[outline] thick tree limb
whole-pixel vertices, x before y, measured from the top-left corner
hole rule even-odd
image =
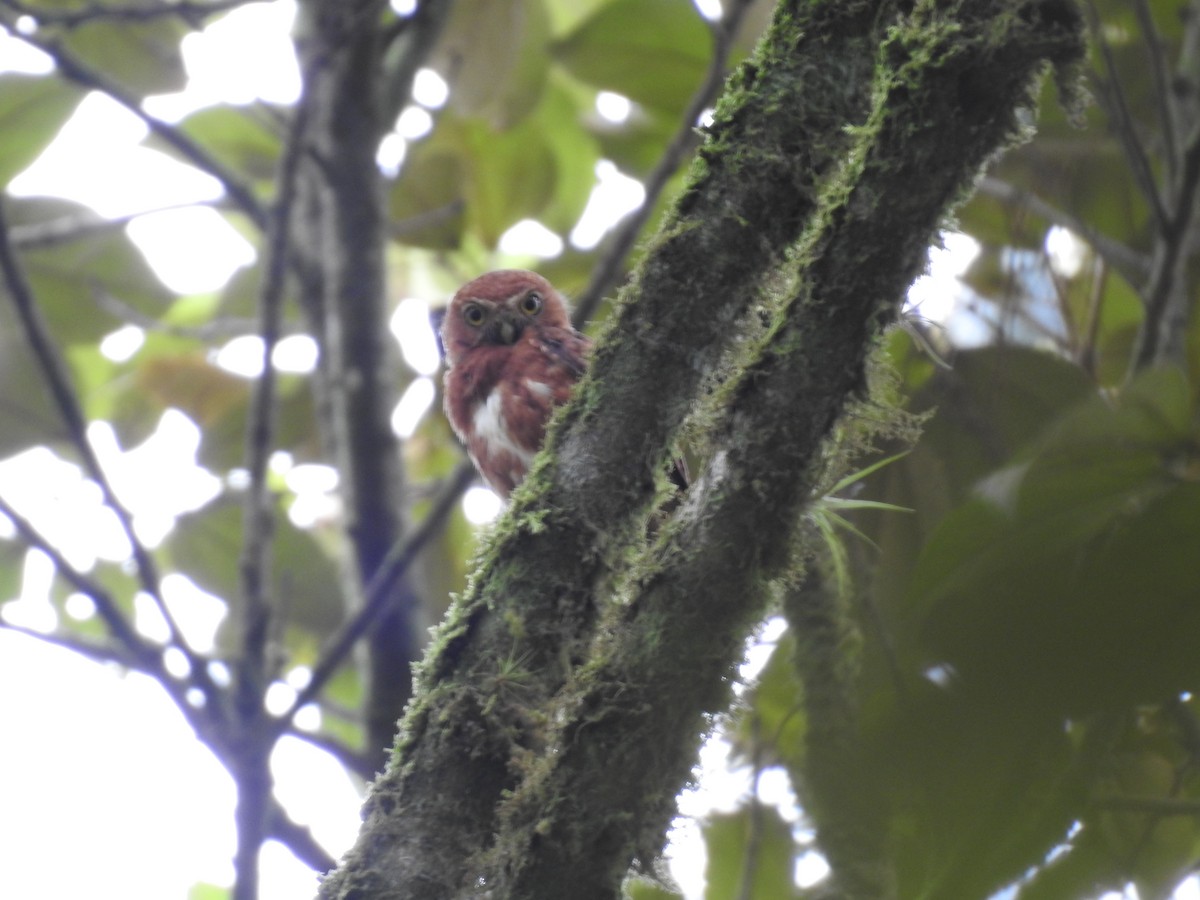
[[[767,604],[766,582],[784,573],[802,512],[819,483],[821,448],[848,404],[864,390],[866,358],[883,325],[893,321],[949,206],[960,199],[990,155],[1020,132],[1014,108],[1032,103],[1035,78],[1047,60],[1062,64],[1082,58],[1081,22],[1071,2],[968,1],[917,10],[884,41],[872,93],[876,103],[839,178],[829,185],[798,250],[798,282],[781,322],[726,397],[717,452],[646,567],[647,575],[594,661],[565,693],[572,708],[552,745],[506,807],[498,863],[482,871],[496,898],[550,898],[561,883],[577,884],[576,898],[618,898],[621,876],[641,848],[655,849],[673,813],[673,798],[688,776],[705,717],[728,704],[730,677],[747,630]],[[946,122],[955,122],[959,141],[945,141]]]
[[[426,694],[407,717],[395,766],[375,785],[362,837],[345,866],[323,886],[322,896],[451,897],[483,879],[498,897],[552,897],[570,883],[579,897],[609,898],[641,840],[661,834],[688,771],[704,712],[722,708],[735,649],[764,602],[763,579],[780,570],[799,511],[809,496],[813,461],[847,400],[862,388],[862,364],[871,341],[923,264],[928,238],[986,158],[1015,127],[1011,109],[1029,98],[1030,78],[1047,55],[1074,59],[1080,51],[1077,11],[1071,3],[999,3],[980,0],[894,34],[874,95],[880,99],[847,164],[811,221],[816,179],[836,155],[839,139],[867,94],[882,4],[784,4],[765,45],[735,81],[693,180],[617,314],[619,339],[600,345],[592,372],[550,438],[559,466],[536,468],[466,600],[457,607],[426,670]],[[592,635],[591,587],[602,573],[604,550],[596,536],[611,540],[652,491],[653,476],[698,382],[694,374],[722,345],[712,326],[727,328],[805,221],[798,289],[768,344],[728,399],[721,452],[689,496],[621,621],[600,644],[601,655],[567,679],[561,667]],[[503,648],[524,663],[523,691],[567,686],[560,706],[545,702],[543,728],[560,721],[545,755],[534,723],[497,714],[486,689]],[[488,855],[499,791],[512,790],[494,855]],[[944,140],[945,122],[957,121],[958,142]],[[731,247],[746,266],[726,259]]]
[[[834,166],[849,142],[845,128],[864,118],[874,49],[872,29],[883,2],[784,3],[773,41],[733,80],[688,188],[613,316],[613,339],[598,346],[590,375],[552,433],[549,450],[515,499],[471,588],[451,612],[424,667],[426,696],[406,716],[397,764],[376,785],[367,809],[368,827],[346,866],[323,885],[323,897],[344,897],[386,886],[397,897],[451,897],[473,877],[465,860],[489,845],[495,830],[496,802],[516,781],[513,756],[519,745],[536,741],[531,724],[490,705],[487,685],[495,683],[497,660],[521,658],[530,678],[526,687],[530,701],[554,696],[568,680],[571,664],[591,641],[595,622],[594,587],[606,576],[609,554],[624,536],[641,534],[640,516],[654,499],[656,478],[703,379],[716,367],[733,338],[731,326],[751,305],[758,283],[784,256],[811,212],[819,179]],[[561,461],[555,469],[543,464],[555,455]]]

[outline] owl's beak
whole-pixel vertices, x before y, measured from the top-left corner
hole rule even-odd
[[[501,312],[492,323],[492,336],[495,342],[511,346],[518,340],[527,322],[525,318],[519,315],[511,315],[506,312]]]

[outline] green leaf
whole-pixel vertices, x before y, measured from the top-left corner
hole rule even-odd
[[[429,136],[411,145],[398,178],[393,183],[388,193],[388,211],[390,220],[398,230],[395,234],[398,241],[411,246],[444,250],[455,249],[460,245],[466,223],[467,181],[470,162],[463,148],[459,128],[453,117],[447,115],[440,118],[437,126]]]
[[[518,123],[535,107],[541,96],[549,63],[546,47],[550,34],[550,20],[543,0],[458,0],[429,64],[448,76],[453,86],[447,107],[459,115],[484,121],[497,129],[506,129]]]
[[[22,592],[22,587],[24,579],[24,562],[27,550],[25,546],[12,540],[2,539],[0,543],[0,605],[19,598]]]
[[[1047,849],[1066,834],[1085,797],[1071,764],[1070,743],[1060,723],[1046,720],[1019,707],[984,702],[959,690],[943,690],[921,681],[909,687],[887,724],[876,722],[869,732],[867,771],[884,785],[882,800],[890,810],[890,845],[898,882],[897,896],[944,900],[988,897],[1042,860]]]
[[[1145,374],[1112,406],[1098,398],[1080,405],[1015,465],[980,484],[980,495],[947,517],[923,550],[909,586],[906,608],[925,624],[932,658],[950,662],[967,682],[988,694],[999,691],[1061,714],[1074,715],[1123,703],[1146,701],[1188,687],[1200,672],[1189,642],[1180,637],[1200,625],[1200,610],[1188,598],[1200,591],[1200,571],[1192,562],[1200,485],[1190,479],[1192,398],[1180,372],[1166,370]]]
[[[0,188],[29,166],[51,142],[61,127],[70,116],[82,95],[81,90],[57,78],[6,73],[0,75],[0,132],[4,137],[4,152],[0,156]]]
[[[31,198],[10,201],[13,225],[38,226],[50,223],[66,223],[93,229],[74,240],[43,243],[27,247],[21,257],[34,297],[55,338],[63,345],[94,342],[125,323],[123,316],[126,309],[157,320],[168,308],[176,296],[162,284],[123,228],[94,229],[98,219],[90,210],[74,202],[48,198]]]
[[[343,617],[336,567],[333,560],[311,533],[294,528],[281,509],[276,516],[272,553],[270,590],[290,629],[297,629],[319,640],[332,631]],[[226,600],[231,610],[220,630],[220,642],[226,649],[240,646],[235,631],[239,623],[238,608],[242,601],[242,589],[237,565],[242,544],[242,504],[224,498],[181,518],[167,541],[166,550],[175,566],[190,577],[202,588]]]
[[[576,78],[602,89],[617,92],[649,107],[677,113],[684,108],[704,77],[711,54],[711,35],[690,0],[617,0],[601,8],[568,36],[552,48],[553,57]]]
[[[553,161],[554,180],[553,189],[544,207],[538,211],[538,218],[549,228],[565,235],[577,223],[590,197],[595,181],[595,166],[600,157],[600,148],[593,136],[579,124],[588,111],[579,107],[577,97],[560,83],[560,78],[549,81],[541,103],[532,116],[532,122],[544,138]]]
[[[164,93],[182,90],[186,83],[186,74],[180,49],[181,40],[190,30],[179,17],[162,15],[139,21],[95,19],[70,31],[63,39],[64,48],[88,67],[110,79],[123,89],[141,97],[154,93]],[[72,7],[77,4],[58,4]]]
[[[795,847],[790,828],[774,807],[762,805],[752,809],[743,809],[734,813],[713,815],[703,827],[708,857],[706,871],[707,883],[706,900],[776,900],[794,894],[792,875]]]
[[[53,402],[46,384],[43,370],[35,359],[22,333],[9,316],[9,304],[4,304],[0,312],[0,414],[5,425],[0,430],[0,458],[5,458],[37,444],[54,444],[66,437],[66,431],[57,407]]]
[[[529,119],[506,131],[498,131],[478,119],[458,119],[448,114],[441,117],[433,135],[414,147],[414,157],[404,168],[391,193],[390,214],[401,223],[452,208],[455,203],[465,202],[465,226],[490,249],[510,226],[524,218],[536,216],[552,198],[558,171],[555,157],[540,128]],[[453,218],[435,223],[432,234],[423,230],[403,235],[402,240],[430,247],[429,239],[453,237]]]

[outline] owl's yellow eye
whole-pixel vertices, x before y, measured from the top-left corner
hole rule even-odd
[[[542,310],[543,304],[543,300],[540,294],[536,291],[532,291],[524,296],[520,302],[520,308],[523,313],[530,316],[535,316]]]
[[[479,304],[469,304],[464,307],[462,315],[465,322],[469,325],[476,327],[481,326],[486,317],[484,309]]]

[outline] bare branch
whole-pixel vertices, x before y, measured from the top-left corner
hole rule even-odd
[[[10,240],[14,247],[22,249],[32,249],[55,246],[123,229],[132,221],[140,216],[166,211],[216,205],[201,201],[166,205],[111,218],[105,218],[87,209],[76,215],[68,215],[41,222],[13,226],[10,230]]]
[[[1200,122],[1189,133],[1177,179],[1172,185],[1173,216],[1163,223],[1157,238],[1153,268],[1142,294],[1146,312],[1137,338],[1131,373],[1166,359],[1178,359],[1184,351],[1184,335],[1190,300],[1185,269],[1188,258],[1188,235],[1196,219],[1197,196],[1200,191]]]
[[[1155,99],[1158,109],[1158,117],[1162,131],[1169,178],[1174,178],[1177,171],[1181,149],[1178,145],[1176,118],[1171,99],[1171,76],[1167,63],[1167,55],[1163,40],[1155,24],[1147,0],[1134,0],[1134,7],[1147,49],[1150,67],[1155,83]]]
[[[101,489],[106,503],[112,508],[130,545],[142,586],[152,598],[168,627],[171,641],[183,651],[194,668],[202,668],[202,661],[188,643],[162,597],[159,576],[153,558],[137,536],[132,524],[132,516],[119,500],[87,437],[87,423],[66,366],[52,340],[48,326],[37,306],[30,286],[12,248],[2,203],[0,206],[0,272],[11,296],[28,343],[45,377],[45,383],[65,424],[72,443],[82,459],[85,471]]]
[[[317,872],[324,872],[336,865],[336,861],[315,838],[309,828],[294,822],[278,802],[273,799],[267,811],[266,836],[280,842],[295,854],[297,858]]]
[[[438,533],[463,492],[476,477],[473,465],[465,461],[448,477],[425,518],[399,543],[392,548],[365,589],[365,601],[363,607],[333,635],[313,670],[309,683],[300,691],[292,706],[280,720],[280,728],[286,727],[301,708],[314,700],[328,681],[347,658],[352,647],[371,627],[387,609],[392,598],[392,586],[408,569],[430,540]]]
[[[1117,73],[1111,47],[1104,35],[1093,0],[1089,0],[1087,6],[1094,38],[1102,53],[1108,74],[1107,80],[1097,80],[1098,96],[1102,99],[1113,122],[1113,126],[1125,152],[1133,176],[1148,204],[1158,227],[1162,229],[1167,227],[1169,213],[1157,186],[1149,156],[1139,137],[1121,82]]]
[[[7,621],[0,616],[0,628],[23,635],[47,644],[71,651],[95,662],[106,664],[110,663],[152,675],[156,674],[142,660],[113,646],[90,641],[68,633],[60,632],[44,632]]]
[[[368,782],[376,773],[374,758],[369,759],[361,753],[326,734],[314,733],[298,729],[293,724],[285,733],[327,753],[335,759],[348,771],[357,775]]]
[[[274,525],[274,510],[267,483],[267,468],[273,442],[277,397],[277,377],[272,357],[282,332],[282,313],[298,172],[305,144],[304,137],[311,101],[306,93],[296,108],[277,176],[277,196],[268,222],[265,271],[258,304],[259,330],[262,346],[262,370],[253,387],[247,424],[245,456],[249,479],[243,514],[243,538],[239,566],[242,591],[241,618],[241,656],[235,667],[233,694],[243,724],[256,739],[242,744],[227,762],[238,787],[237,824],[237,847],[234,858],[236,900],[253,900],[258,894],[259,853],[273,823],[294,826],[286,816],[272,815],[269,754],[279,734],[261,726],[266,720],[264,696],[271,677],[268,649],[273,610],[268,587],[269,556]],[[316,62],[304,74],[304,84],[311,81]],[[304,848],[303,832],[292,835]]]
[[[190,670],[187,684],[181,684],[166,671],[162,650],[138,634],[107,590],[73,566],[57,548],[34,528],[32,524],[0,496],[0,512],[11,520],[22,540],[46,554],[60,575],[77,590],[92,600],[100,617],[124,651],[123,663],[153,677],[162,686],[198,734],[219,753],[222,745],[222,716],[218,690],[209,676],[206,659],[181,647],[188,659]],[[198,710],[187,700],[186,689],[192,685],[203,691],[207,702],[202,710]],[[103,651],[81,645],[76,651],[92,656]]]
[[[991,176],[985,176],[977,185],[978,192],[1011,206],[1027,208],[1030,212],[1054,224],[1067,229],[1085,240],[1105,263],[1136,288],[1141,285],[1151,270],[1152,261],[1136,250],[1100,232],[1083,220],[1048,203],[1032,192]]]

